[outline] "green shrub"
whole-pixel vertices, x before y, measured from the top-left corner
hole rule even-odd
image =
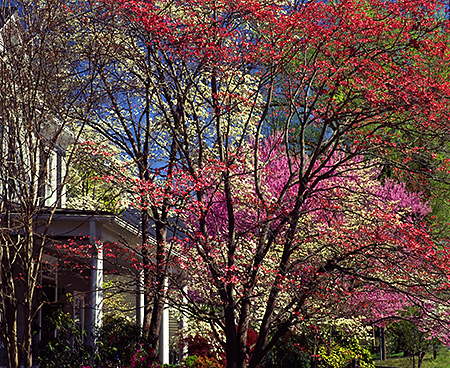
[[[193,365],[198,358],[198,356],[194,355],[190,355],[192,356],[187,356],[184,360],[184,364],[189,368],[193,367]]]
[[[105,314],[102,326],[98,332],[97,342],[98,348],[98,352],[102,364],[112,364],[126,366],[130,364],[133,356],[137,349],[139,344],[142,343],[140,327],[133,322],[122,315]]]
[[[310,355],[307,350],[308,342],[304,335],[289,332],[281,339],[279,344],[272,349],[264,366],[276,368],[310,368]]]
[[[57,329],[57,337],[49,342],[42,348],[39,360],[39,364],[40,368],[65,368],[80,367],[84,365],[88,366],[91,359],[92,349],[84,345],[83,340],[85,333],[75,322],[71,317],[69,313],[65,313],[61,311],[57,311],[52,316],[45,319],[44,323],[48,325],[52,329]]]
[[[353,338],[343,340],[339,342],[333,342],[331,347],[321,346],[319,349],[319,355],[321,359],[326,365],[327,367],[334,368],[342,368],[349,364],[353,360],[357,360],[362,368],[375,368],[369,351],[361,346],[357,338],[353,337]]]
[[[222,366],[216,359],[207,357],[205,356],[189,356],[184,360],[184,364],[189,368],[223,368],[223,364]]]

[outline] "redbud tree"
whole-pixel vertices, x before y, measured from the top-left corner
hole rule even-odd
[[[160,144],[151,154],[170,152],[162,161],[171,165],[162,182],[159,176],[143,177],[154,195],[162,187],[162,197],[150,196],[149,205],[165,209],[164,227],[169,221],[171,211],[185,219],[187,238],[180,267],[186,269],[187,294],[198,316],[206,318],[226,336],[223,342],[228,367],[256,367],[291,326],[318,313],[322,316],[338,311],[348,296],[374,287],[405,296],[414,301],[445,302],[444,288],[436,286],[447,282],[445,249],[438,247],[421,223],[427,207],[403,188],[400,196],[406,203],[411,196],[411,208],[382,193],[394,191],[395,184],[381,183],[370,169],[379,171],[387,161],[397,168],[406,168],[418,151],[427,151],[442,173],[447,173],[446,160],[436,154],[447,138],[449,83],[445,69],[449,56],[446,21],[440,18],[443,7],[439,1],[403,0],[394,2],[374,0],[356,1],[216,1],[210,0],[164,1],[119,1],[103,1],[103,20],[118,17],[130,44],[117,36],[102,40],[119,58],[107,65],[121,65],[120,55],[136,48],[140,58],[130,58],[108,76],[99,71],[106,97],[140,89],[143,100],[130,98],[111,105],[127,135],[126,118],[139,116],[131,130]],[[251,350],[246,343],[250,326],[259,336]],[[134,115],[124,107],[142,102],[143,115]],[[112,91],[110,80],[123,72],[126,78],[116,80]],[[139,153],[136,158],[146,169],[148,164]],[[112,136],[112,128],[104,129]]]

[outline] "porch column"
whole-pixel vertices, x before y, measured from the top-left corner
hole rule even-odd
[[[184,286],[183,289],[183,308],[181,311],[181,319],[179,322],[179,330],[186,332],[188,328],[188,319],[187,314],[186,314],[184,309],[188,310],[187,309],[187,307],[188,301],[186,297],[188,291],[187,286]],[[179,360],[182,361],[188,356],[188,348],[187,343],[184,343],[182,347],[180,347],[179,352]],[[181,337],[184,338],[183,334]]]
[[[159,341],[159,359],[162,364],[169,364],[169,308],[166,303],[162,315],[161,323]]]
[[[162,364],[169,364],[169,306],[165,302],[162,315],[161,322],[159,340],[159,359]],[[167,293],[168,284],[168,280],[166,277],[165,282],[165,290]]]
[[[90,220],[90,229],[91,241],[93,245],[93,254],[91,262],[90,302],[90,315],[88,335],[89,343],[91,346],[95,346],[95,334],[97,329],[101,327],[102,321],[103,295],[103,251],[101,243],[98,242],[96,224],[95,220]]]
[[[136,324],[142,328],[143,327],[144,319],[144,284],[143,286],[144,279],[143,281],[144,274],[143,270],[140,270],[136,280],[136,308],[135,312],[136,318]]]

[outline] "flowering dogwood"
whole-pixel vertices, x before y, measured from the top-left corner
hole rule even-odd
[[[314,314],[333,317],[345,313],[340,308],[348,296],[360,293],[369,285],[389,291],[437,301],[437,281],[446,283],[446,251],[436,246],[421,221],[428,207],[398,183],[378,181],[380,166],[388,162],[400,169],[423,147],[432,154],[447,137],[449,82],[445,69],[449,59],[447,21],[440,18],[441,2],[417,0],[385,1],[212,1],[208,0],[166,1],[103,1],[106,19],[120,17],[125,35],[136,42],[123,42],[125,37],[112,37],[107,46],[128,60],[125,65],[108,53],[101,83],[107,96],[122,97],[123,104],[109,104],[116,113],[135,100],[146,114],[135,115],[133,109],[119,117],[123,123],[130,116],[142,116],[133,127],[144,136],[167,138],[167,146],[160,145],[151,154],[171,152],[160,160],[172,168],[163,187],[142,177],[155,194],[161,191],[164,201],[149,195],[156,208],[167,208],[183,218],[188,239],[180,249],[188,259],[183,259],[182,268],[196,292],[184,293],[197,304],[196,312],[224,332],[228,367],[255,367],[290,326]],[[249,325],[259,334],[251,354],[246,344]],[[150,161],[138,155],[136,160],[147,171]],[[140,99],[128,98],[130,92],[140,91]],[[157,133],[147,127],[156,124]],[[140,51],[130,56],[137,47]]]

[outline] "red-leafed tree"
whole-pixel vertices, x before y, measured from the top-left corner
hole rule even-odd
[[[183,215],[190,226],[190,251],[195,251],[187,266],[196,266],[208,282],[198,291],[199,313],[205,308],[211,319],[224,333],[228,367],[256,367],[287,329],[311,313],[310,299],[317,300],[319,311],[339,305],[340,296],[369,284],[411,295],[411,299],[437,301],[436,280],[446,283],[445,249],[438,250],[426,230],[393,204],[385,205],[381,194],[360,192],[354,179],[354,194],[343,183],[365,171],[370,162],[402,168],[421,150],[433,156],[447,139],[449,83],[445,70],[449,56],[446,21],[439,18],[444,5],[437,1],[405,0],[395,1],[219,1],[209,0],[165,1],[127,1],[103,2],[103,14],[96,21],[113,29],[111,37],[98,39],[96,96],[116,117],[122,137],[115,140],[136,159],[141,177],[152,189],[163,182],[162,202],[152,196],[148,204],[155,215],[165,210],[161,230],[168,225],[170,211]],[[150,175],[150,141],[155,143],[152,155],[166,152],[159,166],[168,165],[167,175]],[[250,355],[246,342],[250,323],[259,337]],[[115,127],[98,125],[99,129],[114,139]],[[271,145],[261,138],[275,129],[275,139]],[[118,17],[121,27],[116,29],[109,21]],[[137,136],[145,138],[141,147],[134,141]],[[448,171],[444,161],[438,165],[442,172]],[[98,117],[108,117],[104,109]]]
[[[242,353],[250,358],[249,364],[256,364],[292,326],[322,324],[329,319],[360,317],[370,322],[397,318],[406,307],[425,304],[424,312],[431,320],[446,317],[438,312],[447,304],[447,294],[441,289],[449,281],[444,259],[448,259],[448,253],[435,248],[425,225],[421,222],[430,208],[421,202],[418,196],[407,191],[405,186],[388,181],[384,185],[376,179],[380,172],[375,162],[365,162],[360,158],[355,158],[342,165],[312,188],[299,209],[299,226],[293,236],[290,248],[286,250],[289,226],[283,220],[295,205],[295,193],[298,188],[298,182],[286,187],[289,177],[288,165],[279,142],[264,145],[260,153],[259,176],[263,201],[256,195],[251,159],[239,156],[229,171],[236,233],[235,242],[236,249],[233,257],[228,257],[229,227],[228,209],[221,174],[228,169],[224,167],[214,176],[217,166],[199,175],[201,184],[197,184],[205,194],[203,201],[194,200],[183,215],[191,235],[184,245],[182,253],[189,256],[190,261],[181,261],[181,268],[185,270],[189,286],[188,295],[191,312],[211,323],[216,330],[226,330],[227,323],[235,323],[221,319],[228,298],[234,304],[237,332],[223,344],[229,358],[230,341],[239,346],[239,340],[251,326],[259,333],[257,343],[250,348],[244,345]],[[260,232],[265,229],[268,235],[262,247]],[[328,162],[332,166],[340,159],[336,157]],[[225,294],[222,288],[231,288],[232,294]],[[441,330],[441,339],[448,335]]]

